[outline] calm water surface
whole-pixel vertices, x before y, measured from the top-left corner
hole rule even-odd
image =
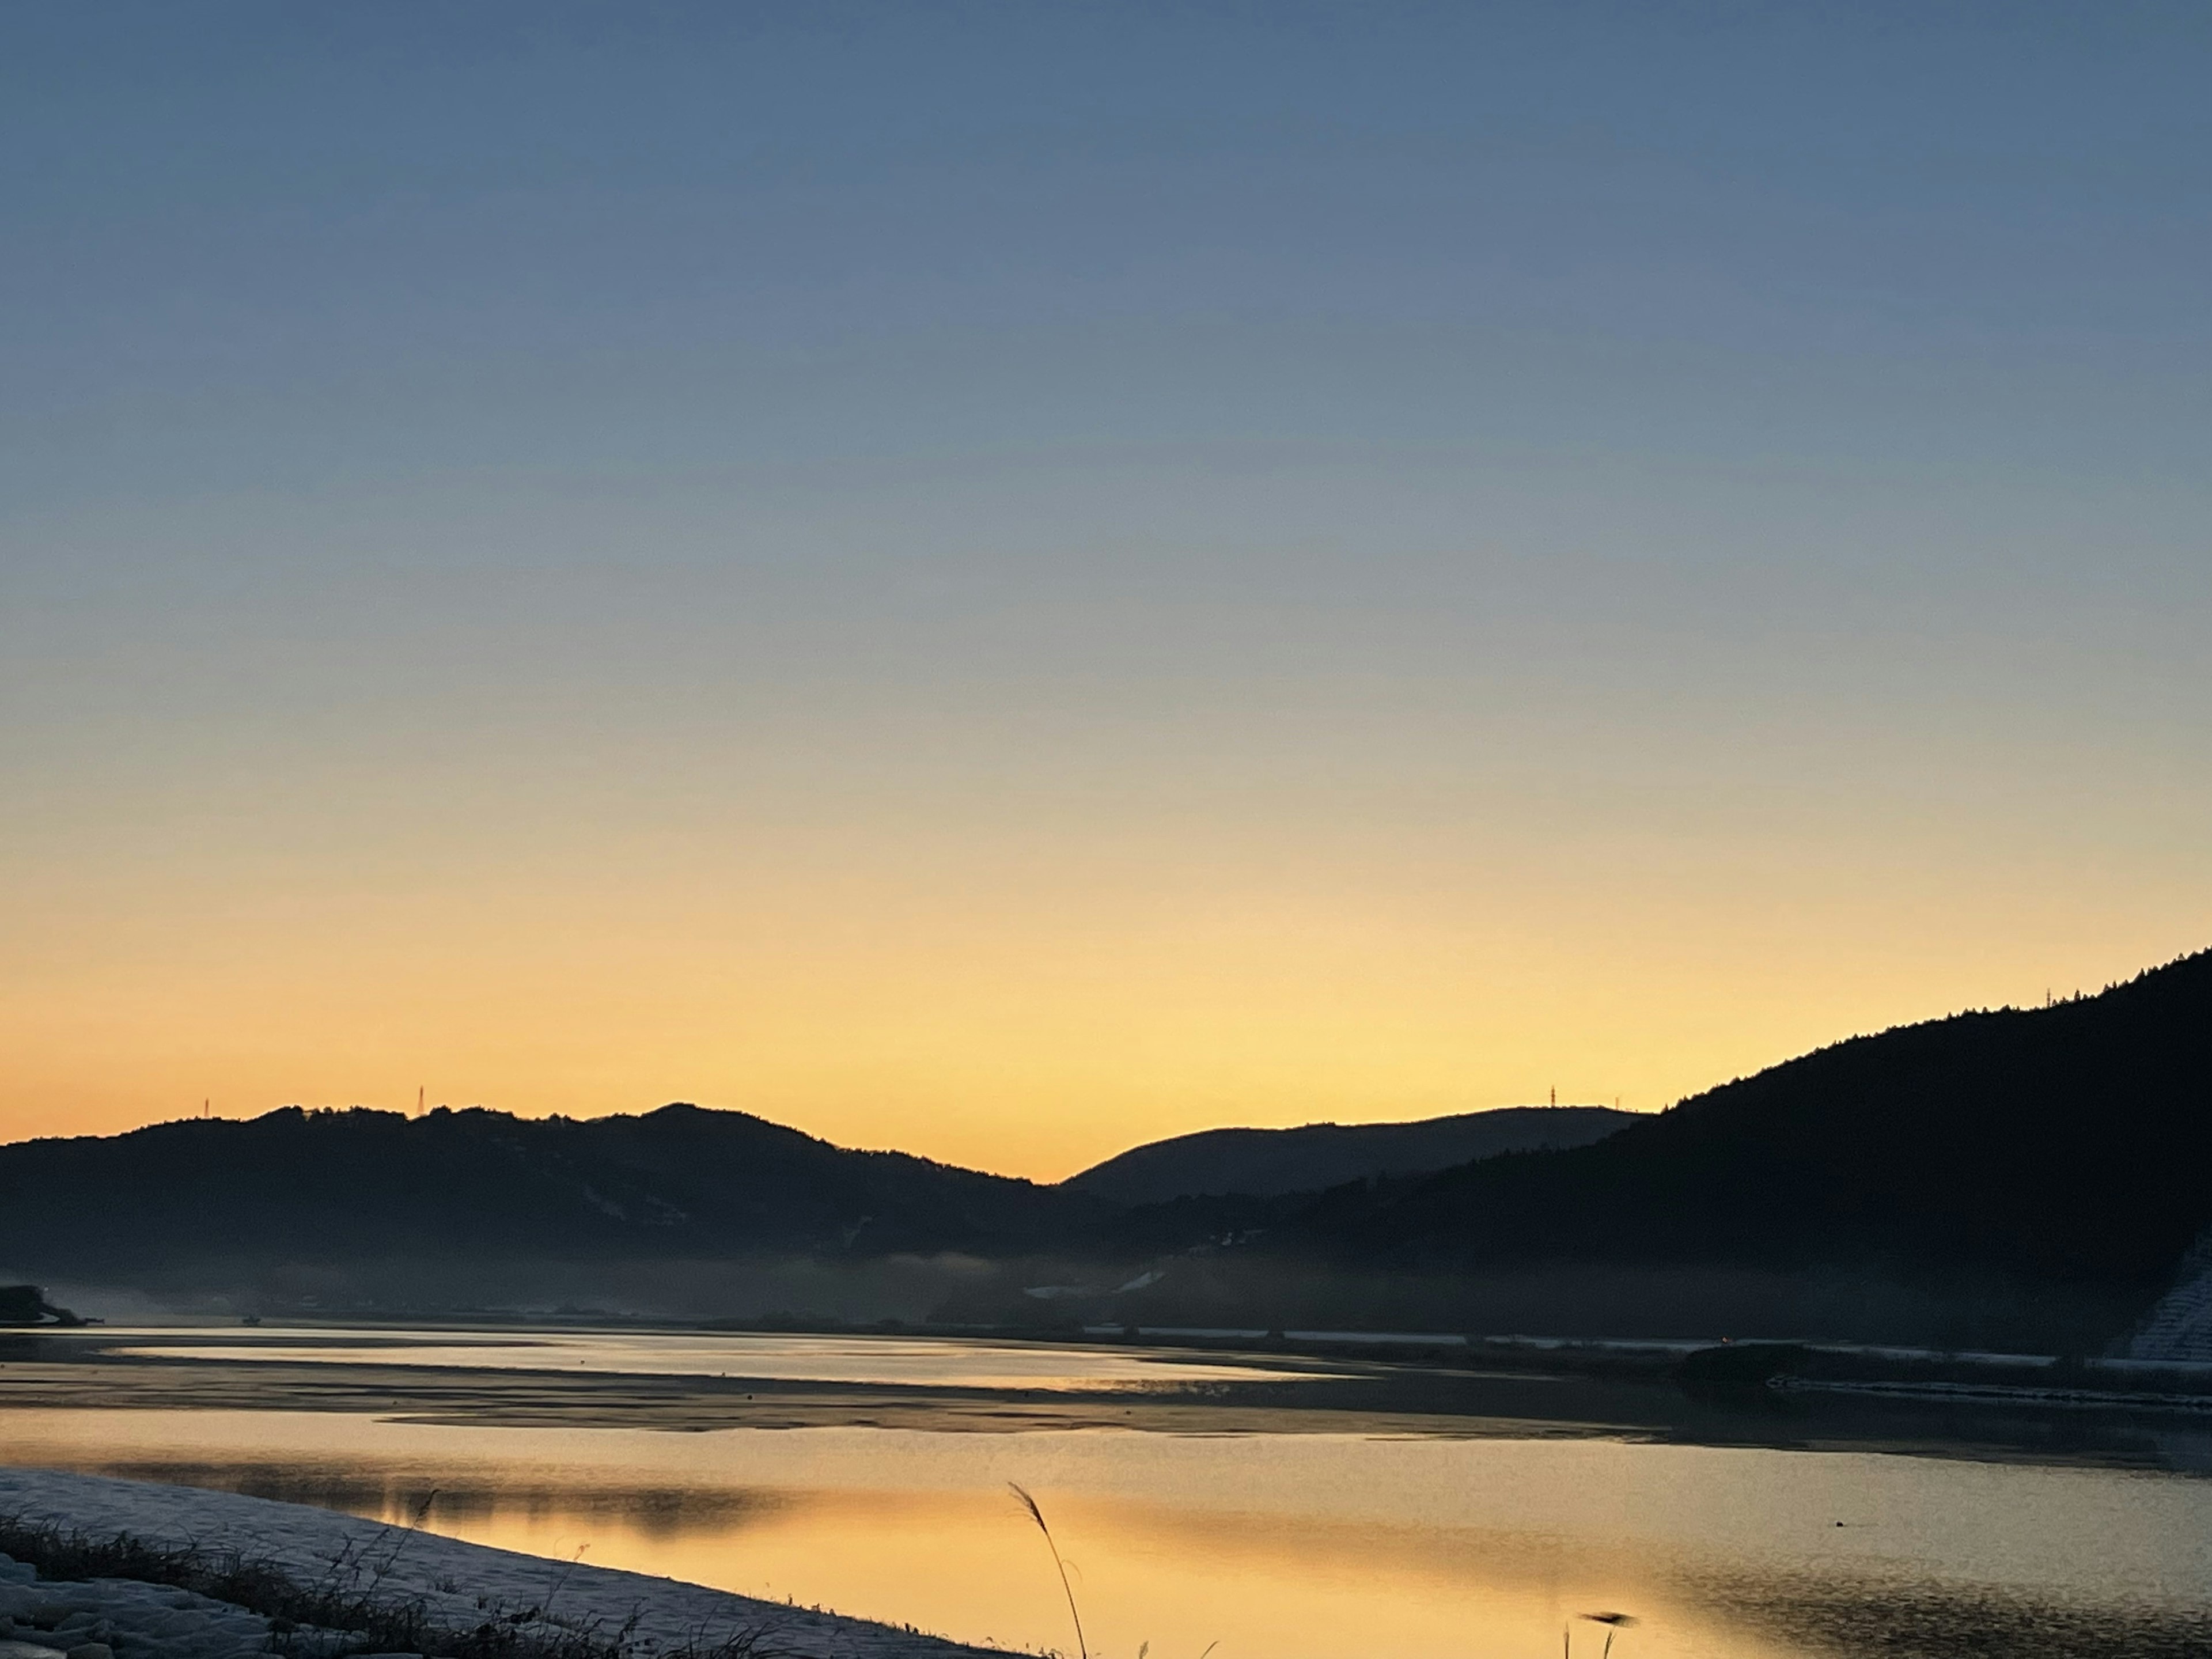
[[[345,1334],[315,1328],[191,1333],[163,1328],[137,1332],[100,1328],[77,1334],[124,1356],[301,1364],[344,1364],[713,1377],[726,1376],[850,1383],[1000,1389],[1093,1389],[1169,1382],[1246,1381],[1283,1376],[1286,1370],[1158,1353],[1127,1354],[1087,1347],[901,1337],[574,1332],[501,1335],[399,1330]],[[118,1336],[139,1338],[132,1346],[113,1346]]]
[[[2181,1655],[2212,1652],[2212,1480],[2159,1472],[1576,1438],[1420,1438],[1331,1434],[1171,1435],[1099,1430],[1000,1434],[846,1427],[670,1433],[623,1428],[448,1426],[303,1412],[52,1409],[0,1415],[0,1460],[224,1487],[404,1522],[428,1498],[430,1529],[511,1549],[656,1573],[1024,1649],[1073,1648],[1043,1542],[1006,1495],[1010,1480],[1036,1492],[1073,1565],[1093,1654],[1127,1659],[1146,1641],[1158,1659],[1272,1659],[1550,1656],[1571,1624],[1577,1653],[1596,1659],[1605,1632],[1577,1616],[1614,1610],[1636,1616],[1614,1643],[1615,1659],[1783,1659],[1832,1654]],[[759,1338],[795,1370],[936,1367],[963,1376],[1006,1373],[990,1345],[925,1344],[854,1360],[853,1344]],[[1079,1350],[1060,1356],[1061,1372],[1089,1374],[1100,1357]],[[1050,1350],[1028,1352],[1020,1386],[1052,1370]]]

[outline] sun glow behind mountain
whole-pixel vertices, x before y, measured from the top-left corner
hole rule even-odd
[[[0,1136],[102,1131],[198,1110],[429,1100],[583,1115],[691,1098],[988,1169],[1055,1177],[1141,1139],[1214,1124],[1403,1118],[1547,1097],[1652,1107],[1851,1030],[2099,985],[2212,938],[2203,427],[2203,44],[2109,17],[2013,28],[1758,17],[1696,28],[1661,12],[933,13],[597,11],[487,6],[442,21],[439,51],[376,12],[253,13],[220,25],[151,8],[110,39],[65,10],[15,19],[0,131],[22,163],[0,191],[18,237],[0,402],[0,761],[8,783],[0,957]]]

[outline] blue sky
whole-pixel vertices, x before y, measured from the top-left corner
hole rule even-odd
[[[615,471],[1149,443],[1541,446],[1674,459],[1998,471],[2061,463],[2145,482],[2191,466],[2202,428],[2209,22],[2194,8],[603,7],[25,9],[9,57],[10,449],[17,509],[184,489],[322,488],[486,468]]]

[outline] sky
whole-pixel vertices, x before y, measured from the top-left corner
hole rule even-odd
[[[0,8],[0,1136],[102,1133],[210,1109],[431,1102],[590,1116],[682,1099],[755,1111],[832,1139],[1054,1179],[1137,1141],[1218,1124],[1386,1120],[1557,1098],[1650,1109],[1828,1041],[1967,1006],[2040,1003],[2212,943],[2212,14],[2195,4],[261,4]]]

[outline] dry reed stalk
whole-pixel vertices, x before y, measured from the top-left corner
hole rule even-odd
[[[1088,1659],[1087,1648],[1079,1611],[1065,1565],[1038,1504],[1030,1492],[1018,1483],[1008,1482],[1010,1489],[1044,1535],[1060,1578],[1078,1640],[1079,1659]]]

